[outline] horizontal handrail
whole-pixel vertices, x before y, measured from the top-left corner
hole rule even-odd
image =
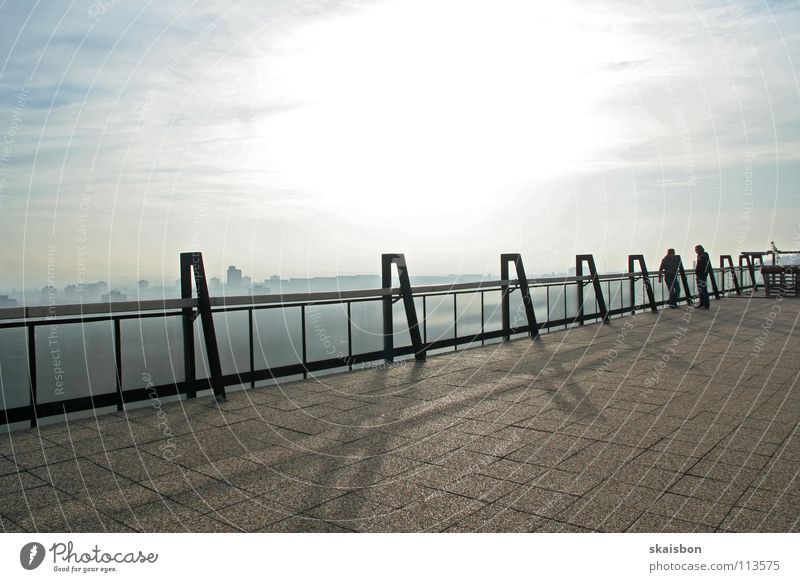
[[[66,316],[82,315],[116,314],[188,308],[196,308],[199,302],[195,297],[191,299],[165,299],[115,302],[0,308],[0,320],[17,320],[48,319]],[[211,307],[227,307],[291,303],[311,303],[323,301],[342,301],[371,298],[379,299],[388,296],[397,296],[401,289],[396,287],[389,289],[378,288],[371,289],[292,293],[259,295],[223,296],[211,297]],[[519,286],[518,279],[503,280],[495,280],[418,286],[412,287],[412,294],[419,295],[473,290],[478,291],[506,286]],[[528,284],[532,287],[592,281],[592,276],[563,276],[561,277],[536,277],[528,279]],[[598,279],[602,281],[611,281],[643,276],[643,272],[634,272],[599,274]],[[717,269],[724,273],[731,268]],[[658,273],[649,273],[652,278]]]

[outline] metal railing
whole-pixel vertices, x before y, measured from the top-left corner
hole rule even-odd
[[[0,309],[0,424],[27,423],[34,427],[40,418],[65,415],[83,410],[122,409],[129,403],[172,397],[195,397],[199,391],[210,390],[224,399],[224,386],[254,387],[259,382],[281,378],[301,378],[317,372],[343,370],[410,356],[422,359],[430,352],[482,345],[491,342],[610,319],[643,310],[655,310],[667,303],[667,284],[657,282],[658,274],[647,272],[642,258],[641,271],[598,275],[591,260],[590,275],[519,280],[515,279],[411,287],[403,276],[404,262],[398,264],[401,287],[390,287],[385,271],[393,262],[384,262],[384,289],[207,298],[211,328],[225,329],[211,347],[199,340],[197,316],[202,316],[204,297],[97,304],[41,306]],[[721,266],[712,279],[718,297],[754,289],[751,271],[745,266]],[[696,297],[693,273],[685,276],[680,302],[685,303]],[[215,378],[213,358],[208,355],[219,348],[222,358]],[[401,307],[407,313],[407,326],[396,316]],[[520,255],[503,255],[510,261],[521,263]],[[416,312],[411,319],[409,310],[422,313],[416,325]]]

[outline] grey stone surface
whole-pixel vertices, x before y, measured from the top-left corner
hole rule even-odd
[[[424,363],[409,361],[230,393],[228,402],[218,405],[208,397],[162,404],[161,417],[148,407],[0,435],[0,524],[5,531],[377,532],[381,531],[582,532],[798,531],[800,527],[800,341],[795,326],[800,310],[800,300],[784,299],[777,317],[765,326],[776,299],[727,298],[706,311],[683,309],[636,315],[544,334],[536,342],[525,339],[432,356]]]

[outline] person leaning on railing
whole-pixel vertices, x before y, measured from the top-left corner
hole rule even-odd
[[[710,309],[710,301],[707,287],[708,277],[712,270],[709,255],[702,245],[698,245],[694,248],[697,255],[695,273],[699,298],[698,309]]]
[[[662,260],[659,269],[658,282],[662,283],[662,276],[666,277],[666,281],[669,291],[669,307],[674,309],[678,307],[677,302],[679,298],[678,276],[680,261],[679,257],[675,253],[675,248],[670,248]]]

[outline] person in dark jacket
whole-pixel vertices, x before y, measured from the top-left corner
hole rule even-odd
[[[678,308],[677,304],[679,297],[678,275],[679,271],[680,259],[675,253],[675,248],[670,248],[662,260],[659,269],[658,282],[662,283],[662,275],[666,280],[667,285],[669,292],[669,299],[668,303],[670,308]]]
[[[712,269],[709,256],[702,245],[696,245],[695,250],[697,257],[695,268],[695,274],[699,297],[699,309],[710,309],[710,302],[707,286],[708,282],[708,277]]]

